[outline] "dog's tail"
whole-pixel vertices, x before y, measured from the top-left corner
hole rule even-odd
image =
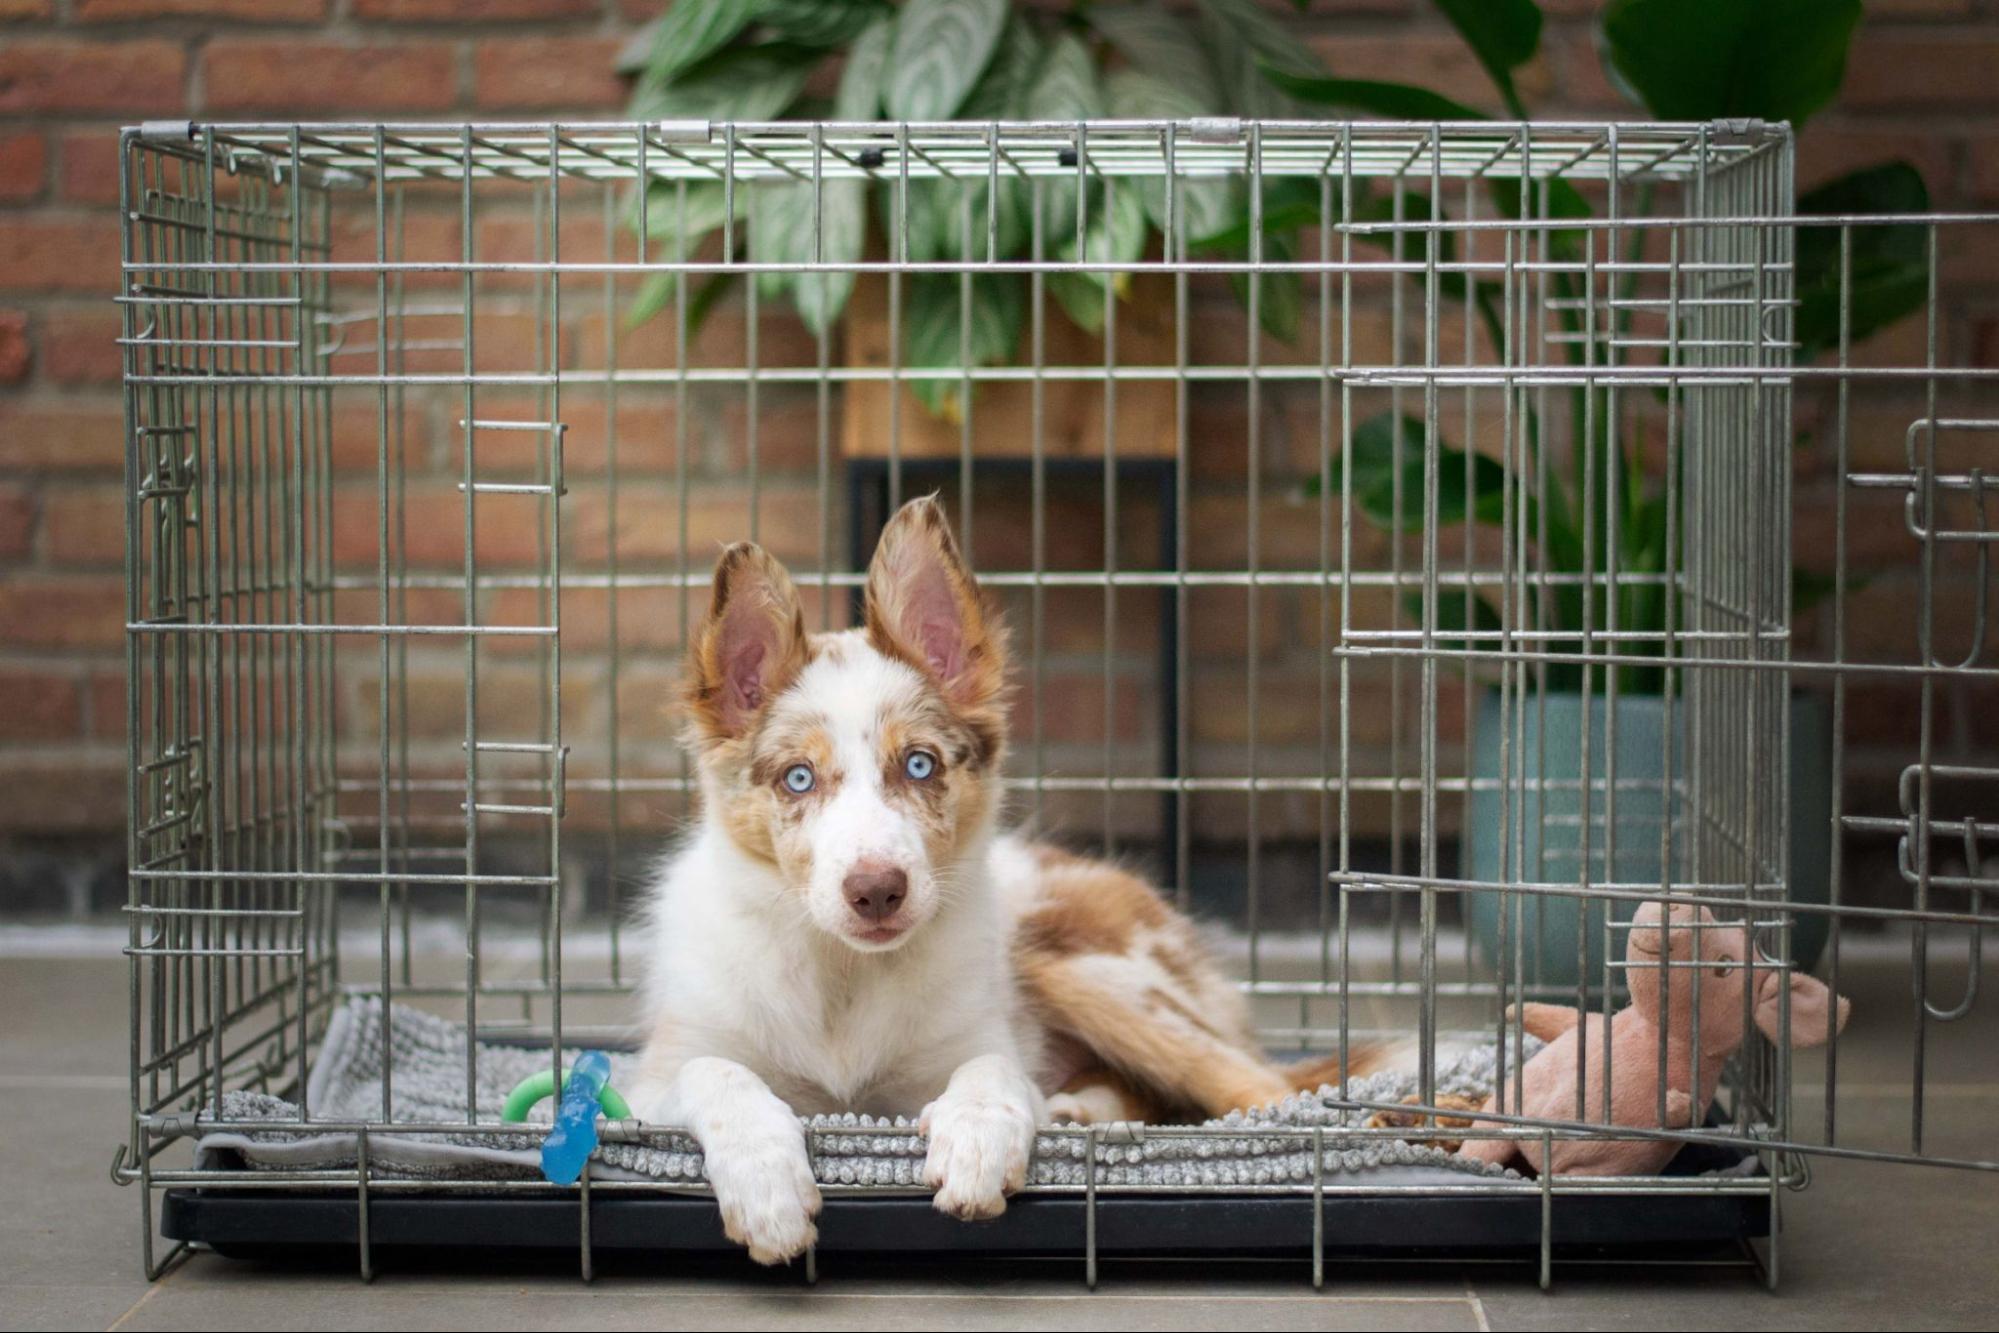
[[[1393,1068],[1413,1068],[1417,1064],[1417,1040],[1408,1036],[1354,1041],[1347,1044],[1343,1069],[1341,1052],[1317,1055],[1283,1066],[1282,1070],[1293,1090],[1313,1093],[1325,1085],[1339,1086],[1343,1075],[1349,1079],[1362,1077]]]

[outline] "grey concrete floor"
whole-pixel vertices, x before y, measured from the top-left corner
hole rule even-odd
[[[1999,1272],[1990,1243],[1999,1230],[1999,1175],[1821,1160],[1810,1190],[1786,1197],[1780,1290],[1771,1295],[1740,1269],[1558,1267],[1553,1292],[1542,1293],[1524,1268],[1426,1264],[1335,1269],[1322,1293],[1312,1291],[1303,1266],[1107,1265],[1098,1291],[1085,1291],[1076,1265],[824,1265],[818,1286],[724,1262],[649,1270],[627,1264],[586,1287],[561,1267],[524,1271],[388,1271],[366,1286],[348,1272],[281,1270],[199,1254],[154,1285],[139,1274],[137,1193],[112,1187],[106,1173],[125,1118],[125,973],[115,959],[0,958],[0,1111],[13,1131],[0,1139],[0,1170],[13,1189],[12,1206],[0,1210],[0,1327],[270,1329],[502,1327],[1169,1328],[1992,1328],[1999,1319]],[[1907,1142],[1912,1029],[1905,949],[1850,950],[1842,986],[1855,999],[1856,1017],[1841,1048],[1840,1140],[1880,1148]],[[1966,1022],[1932,1030],[1926,1145],[1932,1153],[1991,1157],[1999,1107],[1999,1006],[1987,1000]],[[1800,1122],[1819,1124],[1821,1064],[1800,1057]]]

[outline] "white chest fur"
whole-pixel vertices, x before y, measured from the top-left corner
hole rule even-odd
[[[903,948],[887,954],[862,954],[831,939],[809,921],[775,870],[745,855],[717,830],[701,831],[667,862],[651,891],[647,915],[646,1014],[681,1059],[713,1054],[742,1063],[799,1113],[846,1110],[913,1115],[942,1092],[953,1070],[973,1055],[1005,1050],[1032,1068],[1038,1043],[1022,1028],[1008,956],[1011,885],[993,882],[984,845],[968,856],[951,903]]]

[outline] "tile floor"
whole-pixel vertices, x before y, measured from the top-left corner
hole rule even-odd
[[[1526,1268],[1419,1265],[1336,1269],[1316,1294],[1301,1266],[1107,1265],[1098,1291],[1086,1292],[1074,1265],[890,1266],[827,1262],[815,1289],[790,1276],[723,1264],[655,1269],[624,1263],[586,1287],[564,1265],[477,1273],[393,1270],[366,1286],[345,1271],[277,1270],[201,1254],[153,1286],[138,1274],[136,1194],[111,1187],[106,1174],[125,1112],[125,972],[118,960],[25,957],[18,938],[0,967],[0,1111],[13,1131],[0,1140],[0,1168],[15,1188],[14,1206],[0,1211],[0,1328],[265,1329],[502,1327],[871,1328],[1339,1329],[1344,1328],[1991,1328],[1999,1319],[1999,1270],[1991,1246],[1999,1230],[1999,1175],[1826,1160],[1808,1192],[1786,1197],[1781,1289],[1773,1296],[1740,1271],[1648,1268],[1558,1269],[1554,1291],[1543,1294]],[[1885,1146],[1906,1133],[1910,1032],[1905,950],[1856,950],[1843,981],[1857,1012],[1840,1054],[1842,1137]],[[1999,1119],[1999,1007],[1987,1002],[1967,1021],[1936,1032],[1928,1056],[1933,1083],[1926,1114],[1931,1151],[1996,1157],[1990,1136]],[[1818,1116],[1818,1062],[1801,1058],[1799,1115]]]

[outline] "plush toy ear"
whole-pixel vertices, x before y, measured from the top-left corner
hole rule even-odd
[[[996,615],[988,611],[979,588],[962,561],[944,514],[933,496],[910,500],[886,525],[869,568],[864,609],[868,638],[878,651],[909,662],[932,677],[953,705],[962,710],[983,710],[997,704],[1005,684],[1004,632]]]
[[[1754,1018],[1757,1026],[1772,1042],[1781,1038],[1782,1004],[1785,989],[1789,990],[1791,1043],[1795,1049],[1825,1044],[1831,1034],[1843,1031],[1850,1015],[1850,1001],[1832,992],[1825,984],[1806,974],[1796,971],[1788,973],[1766,972],[1758,982]]]
[[[784,689],[805,665],[808,647],[802,612],[793,584],[782,565],[756,544],[744,542],[725,548],[714,571],[710,608],[691,647],[684,688],[687,711],[697,741],[711,743],[739,737],[771,698]]]

